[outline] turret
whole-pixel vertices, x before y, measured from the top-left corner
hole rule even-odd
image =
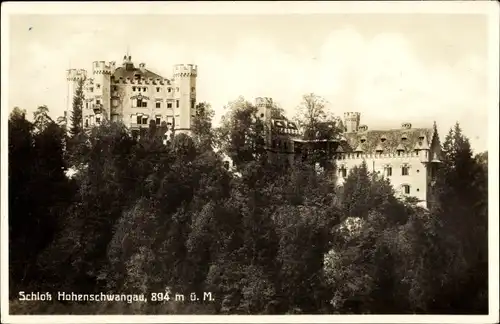
[[[255,105],[257,108],[257,117],[263,120],[263,122],[267,122],[271,120],[271,114],[272,110],[273,102],[272,98],[264,97],[257,97],[255,100]]]
[[[196,97],[196,88],[197,66],[193,64],[178,64],[173,67],[174,83],[174,98],[175,100],[173,109],[174,113],[175,124],[174,129],[177,133],[182,132],[189,132],[191,127],[192,120],[195,115]]]
[[[357,132],[360,124],[360,113],[358,112],[348,112],[344,113],[344,125],[347,133]]]
[[[95,115],[96,124],[100,122],[98,121],[109,120],[111,113],[110,92],[111,83],[110,79],[112,72],[112,63],[108,64],[104,61],[94,61],[92,67],[92,71],[94,82],[94,91],[92,95],[94,96],[94,100],[92,102],[92,109]]]

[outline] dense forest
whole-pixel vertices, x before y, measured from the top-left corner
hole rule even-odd
[[[198,104],[192,135],[174,134],[163,144],[166,125],[151,124],[136,137],[120,123],[103,124],[86,133],[81,127],[81,103],[77,94],[69,135],[48,116],[48,107],[40,106],[31,122],[21,109],[15,107],[8,120],[9,160],[9,283],[11,314],[418,314],[488,314],[488,203],[487,154],[473,155],[469,142],[457,123],[442,140],[442,160],[435,185],[432,210],[420,208],[411,199],[399,200],[388,180],[369,172],[364,164],[351,170],[343,187],[336,186],[335,163],[330,163],[320,170],[315,167],[315,156],[286,167],[268,160],[261,139],[262,128],[254,117],[258,109],[242,98],[229,103],[219,128],[212,127],[213,110],[207,102]],[[110,302],[105,303],[48,301],[35,303],[19,301],[19,292],[129,293],[149,295],[167,290],[186,294],[186,301]],[[318,96],[306,95],[296,118],[313,137],[321,121],[331,118]],[[190,302],[187,297],[192,293],[212,292],[213,300]],[[234,170],[225,167],[223,155],[234,160]],[[282,114],[283,110],[275,109],[273,114]]]

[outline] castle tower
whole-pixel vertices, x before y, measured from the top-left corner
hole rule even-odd
[[[197,66],[192,64],[178,64],[174,66],[173,72],[175,89],[174,90],[174,116],[175,124],[174,128],[177,133],[182,132],[189,132],[191,127],[192,120],[195,115],[196,97],[196,88]]]
[[[272,98],[264,97],[257,97],[255,100],[255,104],[257,108],[257,117],[261,119],[265,123],[269,122],[271,119],[271,114],[272,110],[273,102]]]
[[[93,95],[92,108],[94,112],[97,124],[99,121],[110,120],[111,106],[110,98],[111,92],[111,84],[110,80],[112,72],[112,64],[106,64],[105,61],[93,61],[92,71],[94,82],[94,91]]]
[[[68,69],[67,72],[67,101],[65,115],[65,123],[68,131],[70,130],[73,108],[73,101],[79,82],[83,82],[87,79],[87,74],[86,70],[80,69]]]
[[[357,132],[360,124],[360,113],[358,112],[347,112],[345,113],[344,114],[344,125],[347,133],[356,132]]]

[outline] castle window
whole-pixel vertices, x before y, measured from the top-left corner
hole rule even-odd
[[[160,92],[160,87],[157,87],[156,90],[156,92]]]
[[[392,176],[392,167],[386,167],[386,174],[388,177]]]
[[[142,99],[137,99],[136,107],[142,107]]]
[[[418,193],[420,191],[418,187],[416,190]]]
[[[401,140],[404,141],[408,140],[407,139],[407,135],[405,134],[404,134],[401,136]]]
[[[172,108],[172,103],[170,102],[167,103],[167,108]]]
[[[169,94],[170,93],[172,89],[169,87],[168,90]]]
[[[156,121],[155,119],[156,125],[160,125],[161,121],[161,118],[160,117],[156,117]]]
[[[382,135],[380,139],[383,144],[386,140],[386,138],[384,134],[383,137]]]
[[[98,99],[96,99],[96,104],[99,105],[100,104],[100,100]]]
[[[176,100],[176,107],[179,108],[180,104],[179,100]]]
[[[142,120],[142,124],[147,125],[148,123],[148,118],[147,117],[143,117]]]
[[[85,127],[89,127],[89,120],[87,119],[85,119]]]
[[[420,172],[417,168],[416,172],[419,173]]]
[[[402,169],[402,175],[404,176],[408,176],[409,174],[409,167],[407,166],[403,166]]]
[[[86,107],[88,110],[89,106],[89,103],[87,101],[86,103]]]
[[[143,91],[146,92],[147,90],[146,86],[145,88],[144,86]]]
[[[142,107],[147,107],[147,102],[146,101],[142,101]]]
[[[93,87],[90,87],[89,90],[91,92],[93,92]]]
[[[133,91],[136,91],[136,87],[134,85],[132,88]]]
[[[140,92],[141,92],[141,88],[139,87],[137,87],[137,91]]]
[[[404,194],[408,194],[406,195],[410,194],[410,186],[408,185],[404,185],[402,186],[403,188]]]
[[[141,116],[137,116],[137,124],[141,124],[142,120],[142,117]]]
[[[360,153],[358,153],[360,152],[356,153],[356,157],[359,158],[360,157]]]
[[[160,102],[156,102],[156,108],[161,108],[161,103]]]
[[[339,170],[339,172],[341,176],[341,177],[346,178],[347,176],[347,171],[346,167],[341,167]]]
[[[363,137],[360,141],[361,143],[365,143],[366,141],[365,137],[364,139]]]
[[[96,88],[99,89],[100,89],[101,85],[100,87],[100,84],[96,84]]]
[[[264,113],[261,113],[260,117],[263,118],[264,118]]]
[[[191,100],[191,109],[194,109],[195,107],[195,100]]]
[[[195,92],[195,87],[191,87],[191,92]]]

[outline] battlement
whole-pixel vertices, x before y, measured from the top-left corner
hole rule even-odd
[[[273,102],[273,99],[268,97],[258,97],[256,98],[255,99],[255,105],[258,106],[262,106],[266,107],[268,106],[272,106]]]
[[[344,119],[357,120],[361,119],[360,118],[360,113],[358,112],[345,112],[344,115]]]
[[[87,71],[83,69],[71,69],[67,70],[67,80],[70,81],[85,80],[87,77]]]
[[[111,62],[108,64],[107,65],[105,61],[94,61],[92,66],[93,74],[104,74],[111,75],[112,73],[113,65],[116,63],[112,62]]]
[[[182,77],[197,76],[197,65],[193,64],[175,64],[173,70],[174,77]]]
[[[336,156],[336,160],[352,160],[375,159],[397,159],[418,158],[422,157],[418,153],[414,152],[404,152],[400,153],[383,153],[367,154],[359,153],[361,154],[355,153],[341,153]]]
[[[171,81],[169,79],[155,78],[143,78],[141,77],[140,79],[136,78],[126,77],[127,78],[121,77],[117,78],[113,78],[112,81],[113,84],[136,84],[143,85],[141,84],[150,85],[170,85]]]

